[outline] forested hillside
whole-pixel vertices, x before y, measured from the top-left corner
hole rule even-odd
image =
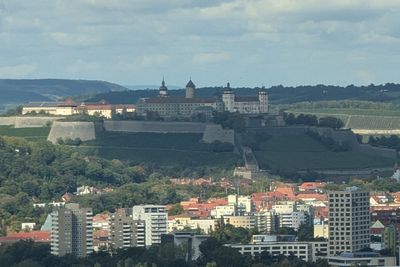
[[[75,197],[74,201],[93,208],[96,213],[104,211],[111,211],[119,207],[127,207],[144,203],[161,204],[176,203],[183,199],[197,195],[201,192],[206,197],[220,193],[215,188],[205,189],[189,186],[178,187],[171,184],[164,169],[160,169],[153,164],[145,165],[136,165],[116,160],[108,160],[95,157],[89,157],[79,153],[73,148],[63,145],[54,145],[45,141],[28,141],[20,138],[8,137],[0,137],[0,236],[7,231],[20,230],[21,222],[36,222],[40,225],[44,222],[45,216],[50,211],[42,208],[33,208],[33,203],[60,201],[62,195],[67,192],[71,193],[75,192],[78,186],[86,185],[93,186],[99,189],[104,188],[112,188],[113,190],[103,194]],[[174,169],[175,175],[185,169]],[[225,190],[221,188],[221,192]]]
[[[0,79],[0,92],[1,96],[0,101],[0,105],[16,103],[23,103],[31,101],[48,101],[63,97],[100,93],[126,90],[126,88],[119,85],[103,81],[77,80],[55,79]]]

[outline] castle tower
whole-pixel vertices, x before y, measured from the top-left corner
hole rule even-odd
[[[259,100],[259,112],[262,113],[268,113],[269,104],[268,95],[268,94],[264,86],[263,86],[261,90],[259,92],[259,96],[258,94]]]
[[[164,97],[168,96],[168,89],[165,85],[165,82],[163,77],[162,84],[159,89],[159,95],[160,97]]]
[[[234,112],[235,108],[235,95],[233,90],[231,89],[230,84],[228,81],[227,86],[224,90],[222,97],[222,98],[224,105],[224,109],[225,111]]]
[[[191,79],[190,79],[186,86],[186,96],[184,97],[189,98],[194,98],[195,94],[195,85],[192,81]]]

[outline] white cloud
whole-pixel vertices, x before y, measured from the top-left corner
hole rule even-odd
[[[100,36],[96,35],[85,34],[77,33],[54,32],[53,32],[51,34],[50,32],[50,37],[61,46],[88,46],[100,44],[102,40]]]
[[[21,64],[23,65],[5,66],[0,66],[0,78],[10,79],[15,78],[24,78],[34,73],[37,69],[37,65],[35,64]]]
[[[206,64],[210,64],[222,62],[227,61],[231,58],[230,54],[225,52],[219,52],[217,53],[199,53],[194,55],[192,60],[193,64],[202,65]]]

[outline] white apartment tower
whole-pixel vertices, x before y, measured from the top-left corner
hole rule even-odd
[[[70,203],[62,207],[55,208],[51,214],[51,252],[53,255],[62,256],[70,254],[80,257],[85,257],[93,252],[93,214],[91,208],[80,208],[78,203]]]
[[[132,212],[132,216],[133,220],[137,220],[144,221],[145,227],[145,245],[150,246],[154,244],[161,244],[161,234],[167,234],[167,214],[165,206],[152,205],[137,205],[139,206],[134,206]]]
[[[355,252],[370,246],[370,219],[369,192],[360,189],[356,187],[350,187],[343,191],[332,191],[328,192],[329,212],[329,255],[333,256],[343,252]]]

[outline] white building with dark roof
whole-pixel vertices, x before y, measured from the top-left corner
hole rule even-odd
[[[212,111],[223,112],[221,111],[238,112],[244,114],[264,114],[268,112],[268,94],[264,89],[259,92],[257,96],[235,96],[235,92],[230,87],[229,82],[221,98],[217,97],[196,97],[195,92],[196,87],[191,79],[187,84],[185,90],[185,96],[169,96],[167,87],[163,78],[162,84],[159,89],[159,94],[157,97],[147,98],[143,98],[139,100],[136,106],[136,112],[140,115],[145,115],[149,112],[156,112],[162,117],[168,117],[172,118],[177,117],[190,117],[199,113],[205,113],[209,116]]]

